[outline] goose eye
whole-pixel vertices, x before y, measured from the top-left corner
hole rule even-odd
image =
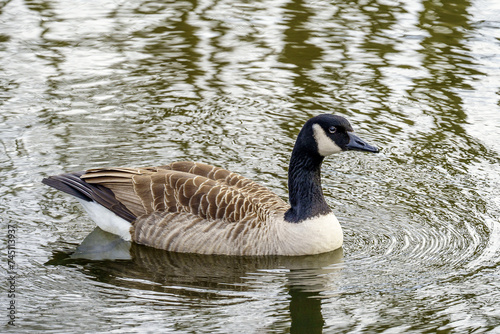
[[[335,126],[330,126],[329,128],[329,132],[333,134],[334,133],[335,133],[337,129],[336,128]]]

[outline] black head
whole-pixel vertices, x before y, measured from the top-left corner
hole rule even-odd
[[[379,152],[378,148],[367,143],[358,137],[353,133],[353,129],[349,122],[344,117],[328,114],[322,114],[308,120],[301,131],[301,135],[308,138],[301,138],[308,142],[313,141],[317,149],[319,155],[324,157],[334,153],[338,153],[342,151],[353,150],[372,152]]]

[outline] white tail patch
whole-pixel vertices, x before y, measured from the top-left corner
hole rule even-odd
[[[90,217],[101,229],[105,231],[119,236],[123,239],[127,241],[131,241],[130,227],[131,229],[131,223],[120,217],[115,214],[101,205],[95,202],[78,199],[78,200],[87,212]]]
[[[335,142],[328,137],[324,130],[318,123],[312,125],[314,133],[314,137],[317,144],[318,149],[318,153],[322,156],[327,156],[332,154],[341,152],[342,150]]]

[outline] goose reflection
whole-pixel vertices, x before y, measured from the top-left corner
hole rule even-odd
[[[249,277],[265,274],[273,275],[285,273],[286,287],[289,297],[288,313],[291,322],[290,333],[322,333],[325,322],[322,313],[321,295],[323,291],[331,290],[340,272],[343,256],[341,249],[333,252],[317,255],[295,257],[273,256],[245,257],[175,253],[139,245],[125,241],[119,237],[96,228],[84,240],[76,249],[68,251],[56,251],[46,265],[54,265],[77,266],[91,278],[98,281],[129,289],[136,289],[166,293],[193,298],[202,298],[206,300],[240,298],[238,294],[227,292],[254,290],[253,284],[249,284]]]

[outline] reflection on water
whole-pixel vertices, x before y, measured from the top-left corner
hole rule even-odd
[[[192,1],[172,2],[104,0],[97,5],[84,1],[71,1],[10,0],[0,4],[0,214],[2,225],[16,224],[18,233],[18,333],[51,329],[56,332],[108,331],[251,332],[323,332],[481,332],[496,329],[499,323],[500,227],[500,67],[500,7],[495,0],[415,1],[351,1],[265,0],[248,3],[231,1]],[[39,184],[45,175],[93,167],[161,165],[177,160],[191,159],[222,166],[256,180],[287,198],[286,177],[289,154],[299,129],[309,117],[325,111],[346,115],[360,135],[384,149],[379,155],[344,154],[327,159],[323,167],[324,193],[346,232],[343,253],[301,258],[229,258],[167,253],[124,243],[92,230],[94,226],[78,206],[67,197]]]
[[[181,307],[211,307],[214,300],[218,303],[241,304],[248,298],[247,291],[254,290],[253,276],[261,276],[267,273],[278,273],[285,278],[285,285],[289,294],[289,310],[291,322],[290,331],[299,333],[307,329],[312,333],[321,333],[324,323],[322,314],[320,293],[330,284],[334,284],[342,264],[342,250],[312,256],[290,257],[273,256],[255,257],[216,256],[167,252],[124,241],[116,236],[96,228],[83,241],[75,250],[65,251],[56,251],[46,265],[61,265],[78,268],[90,278],[99,282],[126,289],[169,294],[192,300],[186,304],[171,300],[164,300],[159,304],[166,309],[177,310]]]

